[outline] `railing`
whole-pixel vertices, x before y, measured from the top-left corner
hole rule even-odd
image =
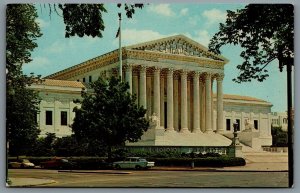
[[[204,154],[209,153],[217,153],[221,155],[225,155],[228,154],[228,146],[200,146],[202,147],[196,146],[126,146],[125,148],[134,152],[135,151],[157,152],[172,152],[189,153],[193,152],[196,153],[200,153]]]
[[[272,152],[283,153],[288,152],[288,147],[262,147],[263,151]]]

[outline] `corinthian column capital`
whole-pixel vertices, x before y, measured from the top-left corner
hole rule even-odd
[[[216,76],[217,81],[223,81],[224,77],[224,74],[217,74],[217,78]]]
[[[140,72],[141,72],[145,73],[147,69],[147,67],[145,66],[140,66]]]

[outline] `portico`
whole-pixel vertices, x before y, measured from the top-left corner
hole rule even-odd
[[[209,133],[213,132],[212,124],[213,115],[212,110],[213,104],[211,88],[211,84],[217,79],[217,91],[218,95],[217,100],[217,116],[218,124],[216,129],[218,133],[223,131],[223,104],[222,81],[224,76],[223,73],[213,73],[208,71],[188,69],[172,68],[164,68],[159,65],[150,66],[135,64],[132,64],[124,66],[125,74],[125,79],[129,84],[130,88],[128,92],[132,92],[137,95],[138,100],[137,103],[147,109],[149,117],[154,115],[160,118],[160,126],[171,132],[177,131],[182,132],[203,133]],[[199,113],[203,103],[206,110],[205,113]],[[206,124],[204,128],[199,127],[204,119]],[[205,90],[205,97],[202,97],[201,93],[204,86]],[[146,94],[147,86],[149,87],[150,93]],[[149,102],[150,106],[146,104],[147,99]],[[134,88],[131,87],[135,84]]]

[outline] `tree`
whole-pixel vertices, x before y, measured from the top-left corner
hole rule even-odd
[[[135,102],[135,96],[132,97],[128,90],[129,88],[128,83],[121,82],[118,78],[112,77],[109,82],[105,81],[100,78],[96,81],[90,84],[93,91],[92,93],[82,92],[81,108],[75,108],[75,117],[72,125],[72,129],[77,140],[87,142],[98,146],[107,147],[107,151],[109,159],[111,158],[111,153],[112,147],[121,146],[125,145],[125,141],[134,142],[139,140],[143,134],[148,128],[149,124],[145,117],[146,110],[142,107],[138,107]]]
[[[69,37],[77,35],[77,36],[82,37],[85,35],[94,37],[98,37],[102,38],[102,32],[105,28],[104,22],[102,18],[102,14],[108,12],[105,8],[104,4],[58,4],[58,7],[62,10],[64,22],[66,26],[65,31],[65,37],[69,38]],[[128,18],[132,18],[132,16],[135,12],[135,9],[138,8],[142,9],[144,5],[142,4],[126,4],[126,2],[123,6],[125,11]],[[122,8],[122,4],[117,4],[117,8]],[[53,9],[57,12],[55,3]],[[50,14],[52,9],[50,5]]]
[[[7,23],[6,38],[7,42],[6,47],[6,91],[6,115],[7,141],[9,144],[9,151],[10,155],[26,154],[37,138],[40,131],[37,126],[36,118],[39,108],[38,109],[39,99],[37,93],[26,88],[29,85],[35,80],[33,75],[29,76],[23,75],[22,70],[22,65],[31,61],[31,52],[37,45],[34,41],[41,36],[40,29],[36,22],[37,15],[35,7],[29,4],[9,4],[7,7]]]
[[[245,8],[235,11],[227,11],[227,18],[225,24],[220,24],[220,31],[215,34],[211,40],[209,46],[210,51],[220,54],[220,49],[223,45],[228,44],[240,45],[245,50],[240,53],[240,55],[244,60],[244,62],[236,67],[240,70],[239,76],[233,80],[239,83],[255,79],[259,81],[263,81],[269,76],[268,71],[266,68],[271,61],[278,60],[279,66],[279,70],[282,71],[284,66],[286,66],[287,74],[287,93],[288,99],[287,103],[288,109],[288,142],[289,166],[293,166],[293,144],[292,95],[292,88],[291,77],[292,67],[294,64],[294,7],[290,4],[249,4]],[[292,186],[293,182],[293,168],[291,168],[289,174],[289,185]]]
[[[228,10],[226,22],[225,24],[220,24],[220,30],[212,38],[209,45],[209,49],[215,53],[220,54],[220,48],[224,45],[229,44],[240,45],[244,50],[239,54],[244,60],[244,62],[236,67],[240,70],[239,76],[233,81],[240,82],[251,81],[251,79],[256,79],[259,81],[263,81],[269,76],[266,68],[269,63],[277,59],[279,62],[279,68],[281,72],[284,66],[292,66],[294,57],[294,20],[293,5],[285,4],[251,4],[242,9],[236,11],[236,12]]]

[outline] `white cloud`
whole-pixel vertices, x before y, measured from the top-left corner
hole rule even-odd
[[[174,16],[175,16],[175,14],[171,8],[170,9],[170,4],[155,4],[157,5],[151,4],[148,9],[151,12],[153,12],[160,15],[169,17]]]
[[[225,21],[226,19],[226,12],[222,12],[221,10],[214,8],[213,9],[207,10],[205,10],[202,14],[202,15],[206,20],[206,24],[209,25],[215,24],[217,23],[221,23]]]
[[[46,54],[47,53],[61,53],[70,49],[74,50],[79,49],[83,49],[92,45],[98,43],[102,40],[98,37],[96,37],[94,38],[90,36],[86,36],[88,37],[79,38],[81,37],[73,37],[66,39],[57,40],[45,49]]]
[[[191,35],[190,33],[185,33],[184,35],[192,39],[206,47],[208,47],[209,42],[211,38],[208,31],[206,30],[199,30],[195,32],[195,35]]]
[[[66,50],[64,49],[67,49],[66,41],[57,41],[53,42],[47,49],[46,47],[46,52],[53,53],[60,53],[64,51]],[[71,41],[67,41],[71,43],[69,44],[72,44],[72,39]]]
[[[47,69],[47,65],[51,64],[50,63],[49,59],[45,57],[37,56],[38,57],[33,57],[31,62],[27,64],[24,64],[23,68],[25,71],[29,71],[29,69],[33,71],[37,71],[34,69],[39,69],[44,68],[42,69]]]
[[[163,38],[169,36],[176,35],[174,34],[168,34],[164,35],[152,30],[145,30],[129,29],[125,29],[123,30],[122,31],[122,46],[126,46],[144,42],[158,39]],[[118,45],[118,38],[117,38],[113,40],[113,45],[116,46]]]
[[[188,11],[188,8],[183,8],[182,10],[181,8],[180,15],[184,16],[187,15]]]
[[[40,18],[38,18],[34,21],[36,21],[36,24],[37,22],[40,27],[41,28],[45,28],[49,26],[49,22],[47,22],[44,20]]]
[[[188,23],[193,26],[196,26],[198,22],[199,18],[200,17],[194,16],[188,18]]]

